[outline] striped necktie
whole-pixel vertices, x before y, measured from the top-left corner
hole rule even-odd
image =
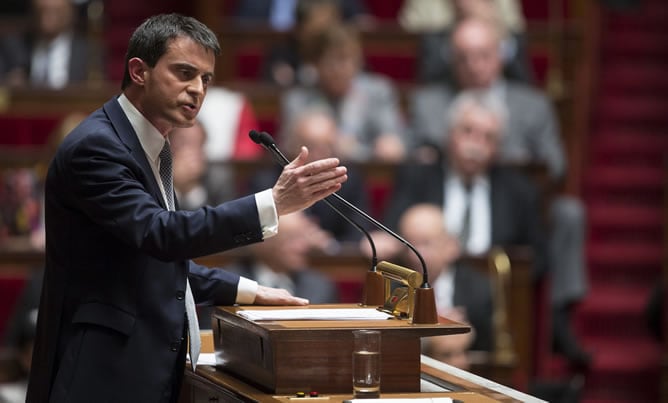
[[[201,341],[198,321],[194,299],[188,279],[186,278],[186,286],[185,305],[188,325],[190,358],[193,371],[195,370],[201,347]],[[172,156],[169,144],[166,140],[165,143],[159,155],[160,164],[159,173],[163,186],[168,208],[171,212],[175,210],[172,170]]]

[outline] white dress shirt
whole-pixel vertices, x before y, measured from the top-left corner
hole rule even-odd
[[[149,162],[157,183],[160,188],[165,204],[168,205],[165,192],[159,173],[159,154],[167,140],[139,111],[127,98],[123,93],[118,99],[119,104],[126,115],[136,133]],[[274,236],[278,230],[278,218],[271,190],[271,188],[255,194],[255,199],[258,211],[264,239]],[[236,302],[240,304],[250,304],[254,302],[259,284],[255,281],[242,277],[239,282]]]
[[[470,197],[470,233],[467,244],[462,246],[462,250],[468,254],[477,255],[486,253],[491,246],[491,204],[489,179],[485,176],[476,177],[472,182],[470,190],[470,196],[467,193],[465,185],[458,175],[449,175],[444,186],[445,196],[444,214],[446,227],[451,234],[459,235],[462,229],[468,197]]]
[[[453,307],[454,289],[454,273],[450,270],[443,270],[433,282],[432,286],[434,290],[437,312],[439,316],[445,317],[450,309]]]
[[[31,66],[31,81],[34,85],[43,86],[54,89],[61,89],[69,82],[69,67],[72,49],[72,32],[61,34],[48,43],[44,41],[38,42],[32,53]]]

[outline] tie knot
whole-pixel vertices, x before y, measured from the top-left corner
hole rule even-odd
[[[172,156],[170,147],[169,142],[165,141],[164,145],[160,152],[159,157],[161,161],[165,161],[170,162],[172,161]]]

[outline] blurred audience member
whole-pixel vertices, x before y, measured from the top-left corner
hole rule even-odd
[[[467,19],[458,23],[454,28],[451,38],[455,84],[444,83],[434,83],[423,85],[416,90],[410,102],[411,121],[413,130],[413,146],[430,145],[440,148],[448,122],[442,117],[458,91],[472,89],[491,92],[497,94],[507,106],[508,110],[505,132],[501,142],[498,157],[501,161],[521,164],[534,162],[546,165],[551,178],[556,179],[565,176],[566,162],[558,125],[551,103],[544,93],[521,83],[505,80],[501,74],[502,61],[498,51],[500,38],[496,29],[483,19]]]
[[[341,138],[338,143],[339,157],[351,161],[383,160],[395,162],[403,159],[405,150],[402,138],[404,129],[396,92],[391,82],[381,76],[362,72],[362,50],[358,35],[352,29],[338,25],[330,28],[317,37],[314,47],[314,60],[318,75],[317,85],[296,87],[287,91],[282,100],[282,120],[283,128],[288,127],[293,119],[306,107],[318,107],[328,110],[336,119]]]
[[[317,80],[317,72],[313,64],[313,53],[314,39],[328,27],[342,22],[341,11],[337,0],[298,0],[295,11],[295,25],[293,30],[286,35],[285,40],[272,47],[263,63],[262,76],[264,80],[284,87],[288,87],[296,84],[313,85]]]
[[[302,212],[285,215],[279,218],[280,234],[268,240],[249,247],[251,251],[252,262],[237,268],[240,274],[256,280],[263,285],[286,289],[294,295],[309,299],[311,304],[339,302],[336,288],[332,281],[310,267],[309,254],[313,246],[312,240],[314,235],[318,237],[319,228]],[[233,272],[236,268],[230,268]]]
[[[450,107],[447,120],[449,125],[443,143],[445,160],[430,164],[413,164],[399,170],[395,188],[390,200],[386,222],[395,228],[403,211],[414,204],[428,202],[442,206],[448,231],[458,236],[463,252],[470,255],[486,254],[492,246],[532,246],[534,257],[534,278],[539,279],[546,272],[546,251],[536,188],[528,178],[513,169],[494,164],[507,115],[503,102],[492,93],[477,91],[467,91],[459,94]]]
[[[337,157],[339,154],[337,150],[337,142],[340,137],[333,117],[326,111],[315,108],[309,108],[300,112],[286,129],[282,138],[282,148],[290,160],[297,156],[302,146],[309,148],[309,161],[330,157]],[[322,244],[325,252],[335,252],[338,248],[338,243],[359,240],[362,235],[355,227],[339,216],[336,212],[324,203],[317,203],[305,211],[324,232],[327,238]],[[348,179],[338,193],[344,198],[365,211],[367,210],[367,196],[362,174],[352,166],[348,165]],[[251,180],[251,190],[262,189],[275,182],[282,169],[277,164],[276,167],[260,173]],[[355,218],[355,213],[349,213],[349,209],[338,205],[336,207]],[[366,228],[366,222],[360,217],[356,217],[355,221]]]
[[[296,296],[308,299],[311,304],[334,303],[339,302],[338,291],[333,281],[310,266],[309,255],[314,246],[314,240],[320,238],[320,229],[302,212],[297,212],[279,217],[280,230],[277,235],[263,242],[243,248],[249,253],[236,263],[225,267],[225,269],[250,279],[257,281],[260,285],[286,289]],[[213,307],[200,307],[199,311],[201,327],[205,327],[211,324],[211,315]]]
[[[499,161],[523,165],[533,163],[545,165],[548,175],[548,191],[557,190],[566,176],[567,162],[556,117],[550,101],[544,93],[520,83],[504,80],[501,74],[502,61],[498,50],[500,42],[498,31],[483,19],[467,19],[458,23],[454,29],[451,41],[454,59],[454,71],[457,85],[437,84],[426,85],[415,93],[411,107],[413,127],[417,144],[439,144],[447,122],[438,115],[439,111],[447,110],[457,90],[472,89],[489,92],[502,98],[508,109],[507,120],[498,155]],[[552,269],[550,288],[552,310],[554,349],[567,357],[571,363],[578,367],[589,366],[591,359],[590,355],[581,348],[571,329],[570,320],[574,307],[586,296],[587,286],[584,250],[586,227],[586,213],[583,203],[575,197],[564,195],[556,195],[551,198],[548,206],[549,240],[549,265]]]
[[[89,39],[77,31],[77,11],[75,3],[71,0],[31,0],[32,29],[28,32],[3,38],[0,42],[0,83],[14,87],[28,86],[59,89],[69,84],[84,82],[93,74],[102,75],[100,46],[90,43]]]
[[[528,55],[524,18],[521,9],[521,3],[516,0],[445,0],[433,1],[407,0],[400,13],[400,22],[406,30],[423,32],[418,59],[418,78],[423,81],[439,81],[456,82],[451,67],[454,58],[451,40],[453,27],[457,22],[471,18],[478,18],[486,20],[496,28],[500,37],[499,52],[503,67],[503,73],[506,78],[527,83],[533,83],[533,74]]]
[[[173,159],[173,183],[180,209],[189,210],[194,210],[205,205],[210,204],[209,195],[204,183],[207,167],[207,159],[204,147],[207,136],[201,123],[197,122],[193,126],[185,128],[175,128],[169,136]]]
[[[492,291],[489,279],[483,274],[457,261],[461,254],[459,241],[446,230],[442,206],[432,204],[420,203],[408,208],[401,216],[399,223],[400,234],[421,253],[427,266],[430,281],[435,293],[437,312],[440,317],[471,325],[472,333],[453,338],[448,336],[429,338],[428,349],[438,358],[459,367],[468,368],[465,361],[467,349],[493,351],[492,318],[493,314]],[[420,261],[412,251],[407,251],[403,257],[408,263],[408,267],[415,268],[420,267]]]
[[[300,0],[245,0],[240,2],[235,14],[238,23],[243,26],[267,26],[278,31],[283,31],[291,29],[299,22],[298,9]],[[323,2],[335,4],[344,20],[358,26],[368,26],[373,24],[374,19],[367,11],[363,0],[327,0]],[[324,1],[316,0],[307,0],[308,3],[321,3]]]
[[[17,169],[9,169],[0,173],[0,226],[0,244],[6,239],[14,237],[29,237],[41,228],[42,212],[38,180],[33,170],[28,168],[19,168]]]
[[[417,90],[411,100],[411,118],[413,126],[413,140],[418,158],[430,158],[421,146],[430,144],[438,148],[448,123],[439,113],[448,109],[458,91],[470,89],[487,92],[500,98],[507,106],[507,119],[497,158],[503,162],[524,165],[534,163],[547,167],[549,192],[558,188],[566,176],[567,162],[556,117],[550,101],[543,92],[520,83],[506,80],[501,76],[502,62],[499,52],[500,37],[497,29],[484,19],[476,18],[459,21],[453,31],[451,40],[456,85],[441,83],[428,84]],[[550,288],[555,350],[564,354],[575,366],[589,366],[591,358],[579,345],[571,330],[570,319],[574,307],[586,294],[587,284],[584,254],[586,215],[583,203],[574,197],[558,195],[550,198],[548,218],[550,228],[549,237],[549,265],[552,269]]]
[[[236,179],[233,170],[224,163],[234,160],[253,160],[263,156],[263,149],[252,141],[248,136],[249,130],[258,129],[258,122],[252,106],[244,94],[219,86],[209,88],[199,113],[198,118],[206,134],[205,152],[209,164],[205,178],[206,182],[206,187],[209,191],[210,202],[216,204],[235,198],[237,192],[234,185]]]
[[[28,377],[30,371],[34,339],[36,334],[37,312],[39,305],[43,274],[43,269],[34,271],[22,292],[9,319],[7,331],[4,338],[4,347],[15,364],[16,371],[10,382],[0,383],[0,403],[25,403]]]

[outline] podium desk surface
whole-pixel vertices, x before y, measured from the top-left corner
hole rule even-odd
[[[374,309],[354,304],[321,304],[317,305],[283,307],[279,306],[220,306],[215,308],[214,317],[233,321],[239,325],[261,328],[268,332],[292,331],[300,329],[313,331],[322,330],[376,329],[388,332],[414,333],[417,337],[424,337],[451,334],[466,333],[470,331],[470,326],[445,319],[441,323],[427,324],[413,324],[407,319],[373,319],[351,320],[273,320],[253,321],[241,317],[238,313],[245,310],[258,311],[266,310],[267,311],[288,309],[297,311],[302,310],[316,310],[320,309],[331,310],[339,310]]]

